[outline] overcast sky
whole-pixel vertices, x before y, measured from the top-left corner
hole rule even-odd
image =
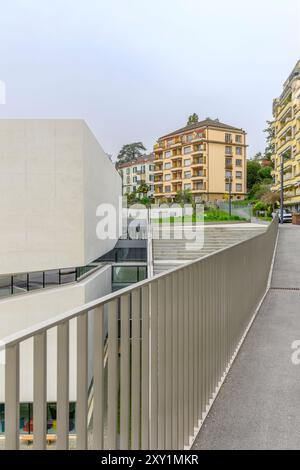
[[[124,143],[142,140],[150,151],[156,138],[185,124],[189,114],[196,112],[200,118],[212,117],[248,131],[249,155],[264,149],[264,129],[266,119],[271,119],[272,99],[281,93],[283,83],[300,56],[300,0],[47,0],[0,0],[0,79],[6,82],[6,105],[0,105],[0,117],[82,117],[86,120],[106,151],[115,155]]]

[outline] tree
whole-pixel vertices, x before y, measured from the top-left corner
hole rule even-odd
[[[136,192],[132,192],[130,193],[126,193],[127,200],[127,204],[129,207],[134,204],[140,201],[138,200],[137,196],[137,193]]]
[[[260,164],[256,161],[252,160],[248,160],[247,163],[247,186],[248,192],[251,192],[253,186],[260,181],[259,172],[261,168]]]
[[[254,155],[253,159],[254,161],[258,161],[258,162],[262,160],[263,160],[264,156],[263,156],[262,152],[258,152]]]
[[[149,185],[148,185],[145,182],[141,183],[137,189],[137,193],[142,194],[143,196],[148,194],[146,193],[148,193],[150,189]]]
[[[266,132],[266,142],[267,144],[265,150],[264,157],[266,160],[270,160],[272,155],[275,151],[275,145],[273,140],[274,136],[274,129],[272,121],[267,121],[267,125],[266,129],[264,129],[265,134]]]
[[[261,196],[261,200],[268,205],[272,206],[272,210],[274,211],[276,205],[280,200],[280,195],[278,192],[268,191]]]
[[[190,190],[178,190],[174,199],[174,202],[181,204],[192,204],[193,200],[193,198],[192,194]]]
[[[272,180],[272,174],[271,176],[272,168],[269,166],[264,166],[266,167],[261,167],[259,171],[258,170],[258,175],[261,180]]]
[[[134,143],[123,145],[123,146],[118,155],[117,158],[118,163],[124,163],[128,162],[133,161],[137,158],[143,155],[143,151],[147,151],[142,142],[134,142]]]
[[[195,113],[194,113],[188,117],[187,125],[188,125],[192,124],[197,123],[199,122],[199,118],[197,114]]]

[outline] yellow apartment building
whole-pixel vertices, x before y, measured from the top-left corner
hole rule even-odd
[[[161,137],[154,146],[155,159],[154,178],[155,198],[157,202],[166,199],[172,200],[179,190],[190,190],[196,202],[209,201],[216,201],[228,198],[231,189],[232,199],[244,199],[246,192],[246,135],[245,130],[222,123],[217,119],[208,118],[202,121],[191,124]]]
[[[274,164],[274,169],[273,173],[274,183],[272,187],[273,191],[280,191],[281,169],[281,163],[283,160],[284,205],[293,210],[300,211],[300,59],[283,85],[283,91],[280,97],[275,99],[273,103],[273,135],[274,153],[271,158]]]

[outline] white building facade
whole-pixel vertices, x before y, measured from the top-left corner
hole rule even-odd
[[[139,186],[144,183],[149,186],[148,196],[153,196],[154,192],[154,155],[151,154],[140,157],[133,161],[121,164],[118,165],[118,170],[122,179],[122,189],[123,195],[132,193],[137,191]]]
[[[115,247],[118,237],[118,215],[122,184],[119,174],[84,121],[80,120],[0,120],[0,181],[1,185],[0,212],[1,227],[0,236],[0,339],[41,322],[50,319],[63,312],[111,292],[111,266],[94,267],[89,276],[77,277],[64,285],[57,285],[53,280],[59,272],[59,280],[65,271],[73,274],[75,268],[86,266]],[[25,340],[20,349],[20,376],[21,432],[30,431],[30,406],[33,394],[33,343]],[[56,399],[56,328],[48,334],[47,354],[49,367],[47,389],[47,401],[53,403]],[[100,218],[96,210],[103,204],[109,205],[115,213],[116,231],[106,239],[99,239],[96,228]],[[76,344],[76,326],[75,322],[70,331],[70,402],[76,402],[76,357],[72,353]],[[4,356],[1,352],[0,369],[0,436],[3,431],[4,375]],[[22,419],[22,405],[26,410]],[[51,430],[55,431],[55,418]],[[47,279],[52,279],[48,286]],[[51,406],[48,411],[51,415]]]

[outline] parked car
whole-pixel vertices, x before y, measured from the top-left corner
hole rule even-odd
[[[283,209],[283,223],[288,222],[292,222],[292,213],[288,210],[287,209]],[[272,214],[272,218],[274,218],[277,214],[280,222],[281,222],[281,213],[280,209],[275,211]]]

